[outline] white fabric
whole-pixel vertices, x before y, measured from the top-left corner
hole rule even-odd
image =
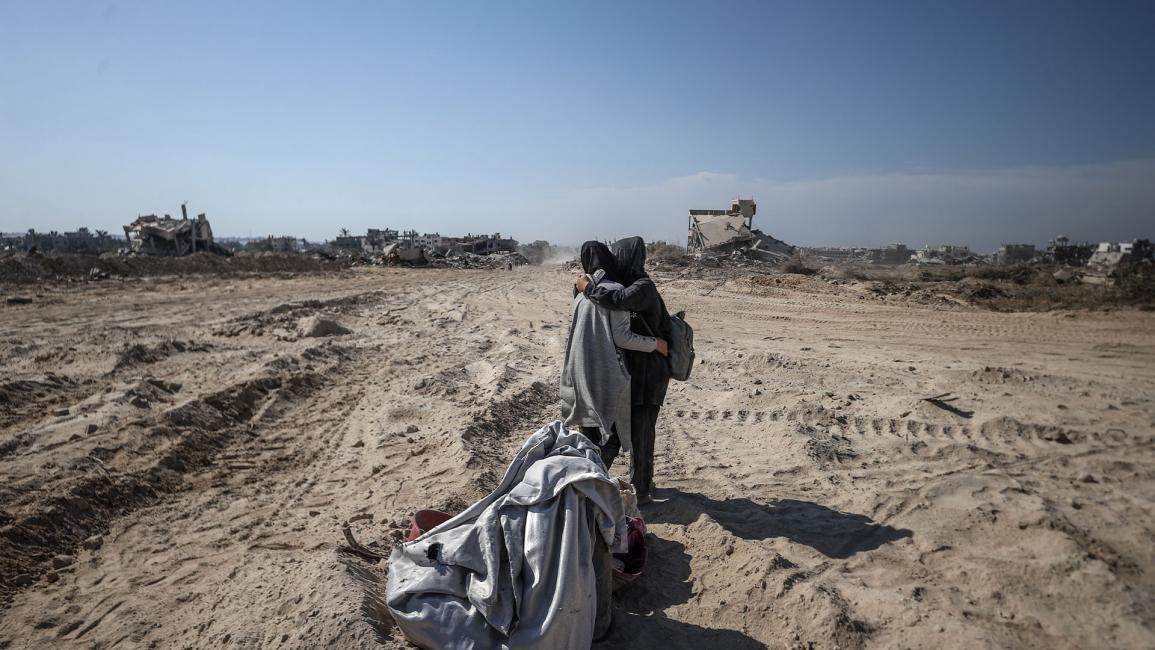
[[[579,432],[566,430],[559,420],[531,435],[514,459],[496,491],[413,542],[396,546],[390,558],[385,601],[408,639],[425,649],[590,648],[596,613],[596,584],[592,561],[594,535],[601,535],[613,552],[625,552],[627,541],[620,492],[602,464],[597,446]]]

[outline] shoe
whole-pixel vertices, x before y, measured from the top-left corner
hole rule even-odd
[[[637,504],[639,507],[653,503],[653,498],[648,494],[644,495],[639,495],[637,498]]]

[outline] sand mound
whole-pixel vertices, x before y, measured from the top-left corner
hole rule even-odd
[[[315,316],[302,318],[297,325],[297,329],[301,336],[309,338],[315,338],[344,335],[352,333],[352,331],[334,320]]]

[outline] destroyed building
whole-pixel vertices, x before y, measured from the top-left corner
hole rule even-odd
[[[166,213],[163,218],[153,214],[140,216],[130,224],[123,227],[130,252],[147,255],[170,256],[183,256],[198,252],[210,252],[220,254],[228,254],[228,250],[214,242],[211,227],[204,213],[198,214],[196,219],[188,219],[186,204],[181,204],[182,218],[176,220]]]
[[[1031,261],[1036,256],[1036,247],[1032,244],[1002,244],[994,256],[994,263],[1001,265],[1006,265]]]
[[[753,228],[753,220],[757,207],[754,199],[733,199],[729,210],[689,209],[687,250],[693,254],[738,252],[770,262],[780,262],[790,257],[796,251],[794,247]]]
[[[967,246],[959,245],[947,245],[929,246],[915,252],[911,260],[919,264],[942,265],[954,265],[978,262],[983,258],[974,254]]]
[[[484,255],[507,252],[517,252],[518,242],[514,239],[502,237],[500,233],[486,235],[478,234],[468,234],[463,237],[453,237],[443,236],[439,233],[428,233],[420,234],[414,230],[400,231],[386,228],[384,229],[368,229],[365,235],[350,235],[346,229],[331,243],[334,248],[374,255],[419,249],[430,255],[445,255],[450,253]]]
[[[1049,243],[1044,256],[1047,261],[1057,264],[1071,266],[1085,266],[1092,255],[1095,251],[1096,247],[1088,242],[1072,243],[1067,236],[1060,236]]]
[[[904,243],[895,243],[876,249],[872,249],[867,252],[867,260],[874,264],[887,265],[896,265],[905,264],[911,261],[913,252]]]
[[[1125,262],[1132,260],[1153,260],[1153,248],[1150,240],[1136,240],[1132,242],[1103,242],[1098,245],[1088,260],[1087,265],[1098,272],[1109,273]]]
[[[452,248],[459,253],[471,253],[477,255],[485,255],[502,252],[517,252],[518,242],[510,238],[503,238],[499,232],[491,235],[479,235],[469,234],[455,241]]]

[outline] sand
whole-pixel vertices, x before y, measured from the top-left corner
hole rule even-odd
[[[416,508],[460,509],[492,487],[523,438],[557,414],[556,381],[568,318],[570,276],[558,267],[524,267],[511,271],[359,269],[333,273],[146,278],[18,289],[33,301],[0,308],[0,648],[406,648],[379,601],[385,564],[340,551],[345,520],[359,541],[384,553]],[[1155,314],[1135,310],[1005,313],[877,299],[862,287],[797,276],[676,280],[657,278],[671,309],[686,309],[696,330],[699,364],[689,382],[673,384],[659,423],[656,466],[657,502],[645,510],[651,534],[648,575],[617,598],[615,631],[604,648],[1152,648],[1155,637]]]

